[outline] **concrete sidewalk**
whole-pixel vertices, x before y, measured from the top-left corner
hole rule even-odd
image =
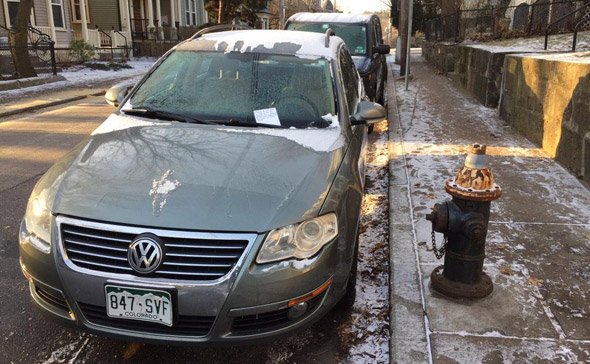
[[[390,362],[492,363],[511,362],[588,362],[590,356],[590,191],[542,151],[500,120],[495,110],[484,108],[415,55],[412,66],[413,79],[407,92],[402,81],[389,83],[390,145],[391,341]],[[452,178],[464,162],[468,147],[475,142],[488,145],[488,162],[496,181],[503,189],[503,196],[492,203],[484,269],[494,282],[494,291],[489,297],[473,301],[448,299],[430,290],[430,273],[443,261],[436,259],[431,249],[431,224],[424,218],[434,204],[450,198],[444,191],[444,181]],[[441,244],[443,235],[437,234],[437,244]]]

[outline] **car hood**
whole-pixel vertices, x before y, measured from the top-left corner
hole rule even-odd
[[[52,171],[60,180],[52,206],[53,213],[101,221],[152,227],[217,231],[261,232],[300,221],[318,214],[343,158],[346,141],[339,128],[304,130],[236,128],[154,121],[121,115],[113,115],[96,130],[77,156],[61,171]],[[46,181],[48,185],[55,186],[55,181]]]
[[[352,58],[355,65],[359,73],[365,73],[368,71],[371,64],[371,57],[367,56],[353,56]]]

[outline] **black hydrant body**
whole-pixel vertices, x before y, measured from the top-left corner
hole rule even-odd
[[[457,298],[481,298],[490,294],[494,288],[490,278],[483,271],[483,264],[485,257],[485,244],[490,212],[490,202],[500,197],[502,189],[494,183],[492,174],[485,164],[485,155],[486,147],[476,144],[472,148],[463,168],[459,170],[454,180],[447,181],[445,189],[453,199],[435,205],[431,214],[425,217],[432,222],[434,240],[434,231],[445,234],[444,252],[445,256],[444,265],[436,268],[431,275],[431,285],[434,290],[447,296]]]

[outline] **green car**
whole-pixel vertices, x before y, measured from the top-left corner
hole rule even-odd
[[[246,30],[197,35],[170,50],[133,89],[120,85],[108,90],[107,99],[119,108],[82,143],[45,173],[33,190],[20,231],[20,263],[35,304],[63,322],[94,333],[134,340],[186,343],[233,342],[272,338],[314,322],[339,302],[350,303],[354,300],[358,226],[363,190],[367,125],[386,118],[382,106],[363,100],[361,80],[340,37],[304,32]]]

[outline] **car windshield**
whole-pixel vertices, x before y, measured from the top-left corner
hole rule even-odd
[[[154,70],[122,109],[123,112],[135,109],[172,113],[205,121],[244,126],[261,124],[289,128],[326,127],[330,125],[330,118],[325,116],[329,114],[335,115],[335,102],[329,61],[325,59],[308,59],[292,56],[257,53],[184,51],[177,51],[172,53]]]
[[[292,22],[287,25],[287,30],[309,31],[307,32],[325,33],[329,27],[334,30],[336,35],[343,39],[351,55],[367,55],[367,26],[360,24],[353,24],[310,22]]]

